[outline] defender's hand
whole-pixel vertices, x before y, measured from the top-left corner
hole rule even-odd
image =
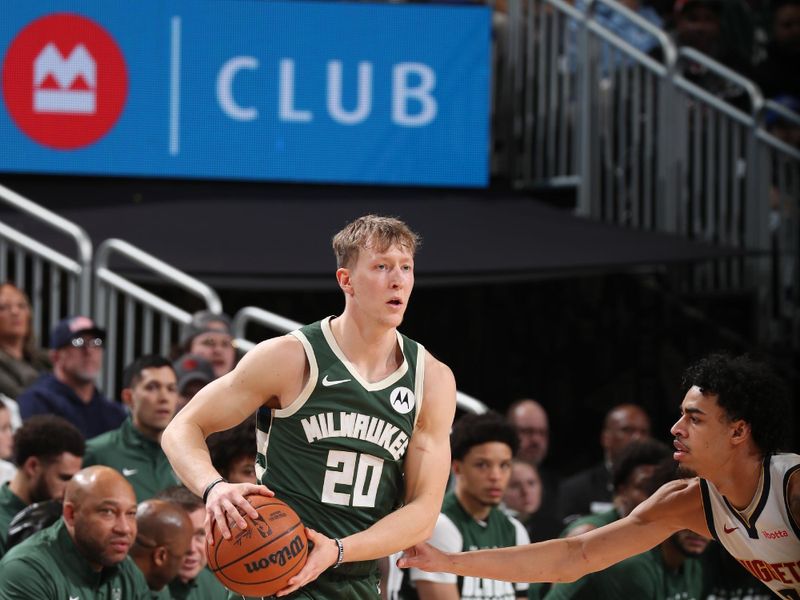
[[[447,572],[447,555],[429,544],[423,543],[404,550],[403,554],[397,562],[397,566],[401,568],[415,568],[430,572]]]

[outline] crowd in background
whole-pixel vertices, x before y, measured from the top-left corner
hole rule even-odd
[[[620,0],[621,4],[652,25],[667,32],[678,48],[692,48],[715,60],[723,66],[752,81],[759,87],[764,96],[800,116],[800,0]],[[620,12],[602,2],[595,2],[592,13],[595,21],[621,38],[634,48],[657,59],[662,59],[662,49],[656,37]],[[678,70],[689,80],[724,100],[748,112],[751,108],[747,94],[741,85],[721,76],[697,61],[681,58],[677,65]],[[800,125],[784,117],[776,111],[767,109],[763,115],[763,125],[778,138],[795,147],[800,147]],[[603,47],[601,58],[604,72],[626,62],[621,53],[609,57],[610,47]],[[577,46],[575,35],[580,25],[572,20],[569,25],[571,35],[568,39],[570,65],[575,66]],[[587,0],[570,0],[576,8],[587,10]],[[504,3],[495,5],[497,10],[507,10]]]
[[[106,339],[104,330],[86,316],[70,316],[54,325],[47,350],[38,347],[31,328],[31,306],[25,293],[9,282],[0,286],[0,578],[5,582],[0,598],[45,597],[48,584],[70,596],[78,589],[88,589],[87,598],[101,589],[119,590],[123,598],[227,598],[227,593],[206,568],[204,502],[179,484],[160,446],[160,436],[170,421],[204,385],[232,370],[238,358],[228,316],[200,312],[185,329],[173,356],[141,356],[126,367],[118,399],[97,387]],[[497,522],[498,537],[510,545],[580,534],[626,516],[661,484],[673,477],[670,450],[651,438],[650,417],[632,398],[607,412],[599,439],[603,460],[576,473],[560,473],[548,467],[550,432],[547,411],[533,398],[513,402],[506,415],[461,416],[453,431],[453,482],[444,504],[435,542],[459,550],[467,525],[455,523],[464,515],[466,524],[478,523],[477,537]],[[654,25],[668,30],[679,47],[693,47],[757,83],[765,96],[798,113],[800,107],[800,0],[621,0],[623,4]],[[574,598],[621,597],[632,592],[622,584],[635,584],[656,598],[674,597],[695,598],[768,598],[770,593],[721,552],[717,543],[683,531],[651,551],[571,584],[501,587],[485,582],[470,582],[487,597]],[[208,441],[214,467],[230,482],[255,482],[255,424],[252,418],[233,429],[212,435]],[[415,573],[385,586],[384,593],[397,598],[434,599],[431,583],[462,588],[464,581]],[[658,54],[655,39],[600,5],[596,18],[645,53]],[[769,109],[763,119],[771,133],[800,148],[800,128]],[[698,63],[681,63],[687,77],[723,97],[737,93],[724,87]],[[577,8],[586,7],[586,0],[573,0]]]
[[[86,585],[86,572],[94,572],[94,593],[103,587],[128,591],[124,598],[227,598],[227,592],[206,568],[204,502],[178,482],[160,446],[160,436],[177,411],[181,410],[200,388],[234,368],[237,359],[229,317],[200,311],[184,330],[174,357],[140,356],[125,368],[118,400],[106,397],[95,385],[103,359],[105,331],[86,316],[73,316],[56,323],[46,352],[37,348],[31,332],[31,307],[25,294],[10,283],[0,286],[0,577],[12,583],[0,589],[0,598],[46,597],[45,587]],[[579,534],[626,516],[661,484],[676,476],[669,447],[651,438],[650,415],[636,402],[624,402],[608,410],[598,441],[604,458],[571,475],[547,467],[551,435],[547,412],[539,401],[520,398],[505,414],[465,415],[457,419],[452,433],[453,476],[432,543],[460,551],[465,536],[475,536],[475,547],[525,543]],[[729,559],[714,542],[683,531],[651,551],[572,584],[511,586],[502,582],[471,581],[473,597],[464,591],[464,580],[415,572],[388,577],[393,561],[384,564],[386,598],[434,600],[439,585],[469,597],[610,598],[633,592],[638,598],[769,598],[766,588]],[[256,482],[254,417],[207,440],[214,466],[229,482]],[[39,571],[50,559],[59,567],[43,584]],[[98,519],[98,507],[106,502],[108,518]]]

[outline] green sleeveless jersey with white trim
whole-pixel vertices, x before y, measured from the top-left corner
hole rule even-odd
[[[257,420],[257,452],[256,467],[258,479],[296,511],[304,523],[330,537],[344,537],[366,529],[399,506],[404,497],[403,460],[422,403],[425,348],[397,332],[397,343],[403,354],[403,362],[396,371],[381,381],[373,383],[365,381],[343,354],[332,334],[328,318],[290,333],[303,344],[309,366],[309,380],[298,398],[285,409],[260,409]],[[347,573],[367,573],[374,569],[374,560],[364,564],[345,564],[337,571]]]
[[[491,508],[485,520],[479,521],[469,514],[459,501],[455,492],[451,491],[444,497],[440,514],[432,535],[428,543],[441,550],[448,552],[463,552],[484,549],[510,547],[530,544],[530,539],[523,525],[496,506]],[[470,576],[458,576],[448,573],[431,573],[412,568],[409,574],[412,582],[424,581],[440,584],[457,585],[460,600],[515,600],[516,596],[527,595],[528,583],[514,583]]]

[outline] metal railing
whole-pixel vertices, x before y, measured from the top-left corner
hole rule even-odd
[[[123,367],[139,356],[155,352],[169,357],[172,348],[179,340],[182,326],[190,322],[194,311],[204,309],[217,313],[222,313],[222,304],[216,292],[204,283],[186,274],[123,240],[109,239],[98,246],[94,268],[95,320],[108,331],[101,388],[110,396],[116,392],[117,377]],[[168,294],[162,290],[157,295],[111,269],[110,260],[115,254],[156,276],[159,282],[169,288],[169,297],[183,300],[184,307],[163,298]]]
[[[46,345],[49,329],[64,315],[79,314],[89,315],[91,311],[91,280],[92,244],[88,235],[81,227],[38,205],[0,184],[0,201],[45,227],[67,237],[74,246],[74,254],[68,255],[45,245],[28,235],[0,220],[0,282],[12,281],[29,295],[32,309],[32,322],[34,335]]]
[[[100,387],[110,397],[115,396],[118,378],[123,368],[137,357],[149,353],[158,353],[168,357],[179,338],[182,327],[190,322],[194,311],[204,309],[217,313],[222,313],[222,301],[211,287],[121,239],[109,239],[100,244],[92,265],[93,248],[90,239],[81,228],[0,185],[0,199],[62,232],[72,236],[78,249],[79,261],[68,257],[0,221],[0,282],[10,279],[30,295],[36,333],[39,337],[63,316],[78,313],[91,316],[107,333]],[[283,334],[298,328],[303,324],[258,307],[243,307],[233,318],[233,331],[237,347],[246,353],[256,345],[246,335],[248,327],[255,324]],[[150,291],[112,268],[111,263],[116,256],[155,276],[161,285],[170,288],[169,298],[182,297],[184,306],[165,299],[165,290]],[[463,410],[480,413],[488,409],[481,401],[457,391],[458,406]],[[61,283],[66,278],[66,289]]]
[[[767,155],[770,217],[769,227],[772,238],[773,268],[772,310],[773,316],[771,338],[796,346],[800,345],[800,258],[800,219],[798,213],[798,200],[800,196],[800,150],[778,137],[785,128],[780,121],[800,129],[800,116],[786,109],[781,105],[768,100],[763,109],[773,112],[776,122],[771,125],[773,134],[759,129],[758,138]]]
[[[743,255],[693,267],[690,291],[747,290],[757,294],[762,338],[774,338],[775,319],[792,318],[796,332],[798,288],[797,193],[798,151],[767,132],[762,125],[765,107],[778,112],[794,123],[800,116],[764,100],[755,84],[692,48],[677,48],[662,30],[614,0],[510,0],[505,56],[499,60],[505,93],[512,93],[507,121],[504,165],[514,185],[520,188],[552,187],[567,183],[577,190],[577,213],[634,228],[675,233],[694,240],[741,250]],[[648,39],[652,49],[647,53],[607,26],[609,13],[625,25],[620,30],[638,32],[630,39]],[[776,203],[780,204],[780,229],[775,229]],[[761,258],[744,258],[745,253],[760,254]],[[598,18],[603,10],[606,22]]]
[[[303,324],[286,318],[266,310],[256,307],[244,307],[237,312],[233,319],[233,332],[238,348],[246,352],[253,348],[256,344],[248,339],[247,332],[249,326],[256,324],[273,331],[284,334],[303,326]],[[462,410],[472,413],[482,414],[489,410],[487,406],[479,400],[462,392],[457,391],[457,406]]]

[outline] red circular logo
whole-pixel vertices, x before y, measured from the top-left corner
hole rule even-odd
[[[127,71],[122,52],[108,32],[92,20],[74,14],[60,13],[39,18],[24,28],[11,43],[2,65],[2,89],[5,102],[12,119],[23,132],[41,144],[55,149],[68,150],[83,147],[95,142],[110,130],[121,114],[127,94]]]

